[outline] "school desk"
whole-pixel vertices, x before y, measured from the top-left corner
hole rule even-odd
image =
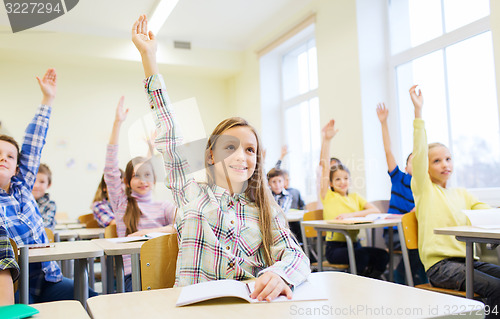
[[[84,306],[88,295],[88,285],[87,258],[103,256],[103,249],[89,241],[69,241],[67,242],[59,242],[53,243],[53,247],[39,248],[29,249],[29,245],[25,246],[20,246],[19,264],[21,272],[19,280],[20,302],[26,304],[28,303],[29,283],[29,263],[50,261],[67,260],[74,260],[74,272],[75,276],[74,285],[74,293],[75,299],[79,300]]]
[[[303,215],[304,217],[305,210],[297,210],[293,209],[293,210],[288,211],[285,215],[288,222],[299,222],[303,220]]]
[[[102,248],[106,257],[106,278],[107,282],[106,285],[108,294],[113,286],[113,265],[112,261],[114,260],[116,267],[116,288],[117,292],[124,292],[124,276],[123,255],[131,255],[132,279],[132,287],[133,291],[141,291],[140,264],[140,250],[144,241],[140,241],[124,243],[118,243],[110,241],[107,239],[95,239],[91,241]]]
[[[393,226],[397,226],[399,234],[402,234],[402,227],[400,219],[384,219],[380,220],[375,220],[374,222],[362,224],[342,224],[328,223],[324,220],[306,221],[300,222],[305,226],[312,226],[317,232],[317,251],[322,252],[323,250],[323,239],[322,232],[324,231],[337,232],[345,235],[348,250],[350,270],[352,274],[357,274],[355,259],[354,248],[352,240],[348,234],[347,230],[355,230],[379,228],[388,227],[389,235],[389,252],[390,256],[389,263],[389,280],[393,282]],[[410,270],[411,271],[408,254],[404,240],[400,241],[404,264],[405,266],[406,276],[409,286],[413,286],[413,279]],[[318,253],[318,265],[319,271],[322,271],[322,265],[323,255],[322,253]]]
[[[73,300],[65,300],[63,301],[59,301],[43,303],[33,304],[29,305],[41,311],[39,313],[29,318],[38,319],[65,319],[69,318],[74,319],[90,319],[90,318],[80,302]]]
[[[474,255],[473,251],[474,243],[489,243],[497,245],[500,244],[500,229],[489,229],[470,226],[456,226],[452,227],[447,227],[434,229],[435,234],[455,236],[457,240],[462,241],[466,243],[466,297],[472,299],[474,294],[473,287],[473,267]]]
[[[484,318],[484,304],[478,301],[443,294],[340,272],[319,272],[310,274],[309,279],[315,289],[321,289],[328,299],[324,300],[253,304],[237,299],[217,299],[183,307],[175,307],[176,302],[182,288],[175,288],[96,296],[87,300],[87,310],[93,319],[134,318],[143,318],[154,319],[158,318],[209,319],[232,318],[244,319],[285,318],[389,318]]]
[[[56,224],[54,228],[56,230],[60,230],[77,229],[81,229],[86,227],[85,224],[80,224],[82,223],[73,222],[75,223],[65,224]]]

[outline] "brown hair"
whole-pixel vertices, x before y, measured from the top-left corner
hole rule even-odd
[[[432,148],[439,147],[443,147],[447,149],[448,149],[444,144],[437,142],[433,143],[428,144],[428,150],[431,150]]]
[[[99,202],[105,200],[109,200],[107,190],[107,186],[104,178],[104,174],[103,174],[100,182],[97,189],[94,197],[93,202]],[[123,177],[124,173],[122,169],[119,169],[120,173],[120,178],[123,179]]]
[[[340,170],[347,172],[347,173],[350,177],[350,172],[349,170],[344,164],[340,163],[339,164],[333,165],[330,170],[330,177],[329,175],[331,186],[331,190],[334,191],[335,191],[333,185],[333,180],[334,174],[338,171],[342,171]],[[345,193],[348,194],[348,191]]]
[[[144,157],[135,157],[127,163],[124,178],[125,190],[127,197],[128,202],[125,214],[124,215],[123,220],[126,227],[126,235],[136,232],[139,229],[137,229],[140,217],[143,214],[139,207],[137,201],[132,195],[132,190],[130,186],[130,182],[134,175],[134,167],[139,164],[148,165],[152,165],[148,159]],[[153,172],[154,175],[154,169]]]
[[[15,146],[17,150],[17,163],[19,166],[20,158],[20,149],[18,144],[14,138],[7,135],[0,135],[0,140],[6,141],[7,142]]]
[[[262,245],[264,252],[264,258],[267,265],[272,265],[274,262],[271,255],[271,247],[273,243],[273,239],[271,233],[271,229],[272,209],[278,207],[271,195],[270,189],[266,186],[265,175],[262,168],[263,164],[262,151],[260,140],[256,131],[245,119],[238,117],[233,117],[225,120],[218,124],[210,136],[206,148],[206,155],[205,165],[207,169],[207,178],[209,185],[215,184],[214,171],[214,164],[209,164],[210,152],[213,150],[218,139],[225,131],[235,127],[248,127],[254,134],[257,140],[256,161],[255,171],[248,181],[248,185],[245,191],[245,196],[251,200],[259,211],[259,224],[262,237]]]
[[[46,175],[48,179],[48,186],[50,186],[52,181],[52,174],[50,169],[48,166],[48,165],[42,163],[42,164],[39,165],[38,173],[40,173]]]
[[[287,175],[285,171],[280,169],[273,168],[267,173],[267,177],[268,181],[272,178],[275,177],[280,176],[284,178],[285,178],[285,175]]]

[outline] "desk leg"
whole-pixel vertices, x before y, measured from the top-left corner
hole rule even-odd
[[[398,232],[400,237],[400,242],[405,269],[406,279],[409,286],[413,287],[414,285],[413,279],[411,271],[411,267],[409,259],[408,251],[406,245],[406,239],[405,239],[403,230],[402,223],[398,223]]]
[[[20,268],[19,287],[19,295],[21,304],[29,304],[29,247],[20,247],[19,264]]]
[[[123,259],[121,255],[116,255],[118,256],[114,256],[115,260],[116,268],[116,287],[117,293],[121,293],[125,292],[124,285],[124,270]]]
[[[357,275],[357,271],[356,266],[354,249],[352,240],[348,233],[348,232],[345,231],[341,232],[345,235],[348,251],[349,259],[349,263],[351,271],[351,274]]]
[[[322,231],[318,230],[317,231],[317,253],[318,271],[321,272],[323,271],[322,261],[323,263],[323,244]]]
[[[141,283],[140,262],[140,254],[133,254],[131,255],[132,281],[132,291],[140,291],[142,290]]]
[[[467,241],[466,244],[466,298],[471,299],[473,299],[474,294],[473,283],[474,280],[473,275],[473,258],[474,260],[473,251],[473,247],[474,243],[470,241]]]
[[[114,270],[114,265],[113,260],[114,262],[114,257],[112,256],[105,256],[106,272],[106,293],[110,294],[115,292],[114,291],[114,277],[115,279]]]
[[[75,277],[74,284],[75,282],[74,289],[74,293],[75,299],[79,300],[84,308],[86,309],[86,301],[88,298],[88,283],[87,262],[87,258],[81,259],[75,259],[74,264],[74,273]]]
[[[94,264],[94,258],[89,258],[87,259],[88,265],[88,284],[90,288],[94,289],[95,285],[95,281]]]
[[[391,226],[392,227],[388,227],[389,237],[389,280],[390,282],[394,282],[394,273],[393,275],[394,269],[394,246],[393,248],[394,243],[394,239],[393,235],[394,235],[393,227]]]

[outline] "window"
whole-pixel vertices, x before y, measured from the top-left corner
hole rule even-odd
[[[479,188],[500,187],[500,132],[492,38],[489,23],[489,0],[399,0],[390,2],[389,11],[391,34],[391,66],[395,71],[401,133],[401,147],[403,155],[410,153],[412,148],[412,131],[413,109],[408,92],[411,85],[418,84],[421,88],[424,95],[424,110],[423,117],[426,123],[428,142],[442,142],[450,148],[454,159],[454,181],[457,185],[469,188]]]
[[[316,198],[316,176],[309,172],[314,172],[319,163],[320,143],[320,136],[319,101],[317,95],[318,82],[315,39],[311,39],[293,49],[283,56],[282,69],[282,105],[285,133],[285,143],[288,147],[289,151],[287,167],[290,173],[291,187],[298,188],[305,199],[313,202]]]
[[[316,176],[310,172],[315,172],[319,163],[320,149],[320,130],[317,62],[316,45],[314,37],[314,18],[309,18],[300,31],[290,36],[283,42],[272,50],[261,56],[260,61],[262,124],[262,136],[267,151],[266,160],[266,171],[270,170],[276,163],[283,145],[288,145],[288,153],[281,167],[289,171],[290,179],[290,186],[299,190],[305,202],[317,201]]]

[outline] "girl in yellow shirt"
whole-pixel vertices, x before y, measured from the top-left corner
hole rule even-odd
[[[334,219],[343,219],[355,217],[363,217],[369,214],[381,212],[375,206],[356,193],[349,193],[350,175],[349,170],[341,163],[330,167],[329,162],[330,142],[337,132],[334,120],[330,120],[322,130],[321,166],[322,164],[321,191],[320,193],[323,206],[323,215],[325,220]],[[380,278],[380,276],[386,269],[389,258],[388,253],[384,250],[372,247],[362,247],[357,239],[357,235],[359,231],[351,231],[349,234],[354,243],[356,266],[359,274],[374,278]],[[346,240],[344,235],[340,233],[327,232],[326,258],[330,263],[343,264],[348,264],[349,262]]]

